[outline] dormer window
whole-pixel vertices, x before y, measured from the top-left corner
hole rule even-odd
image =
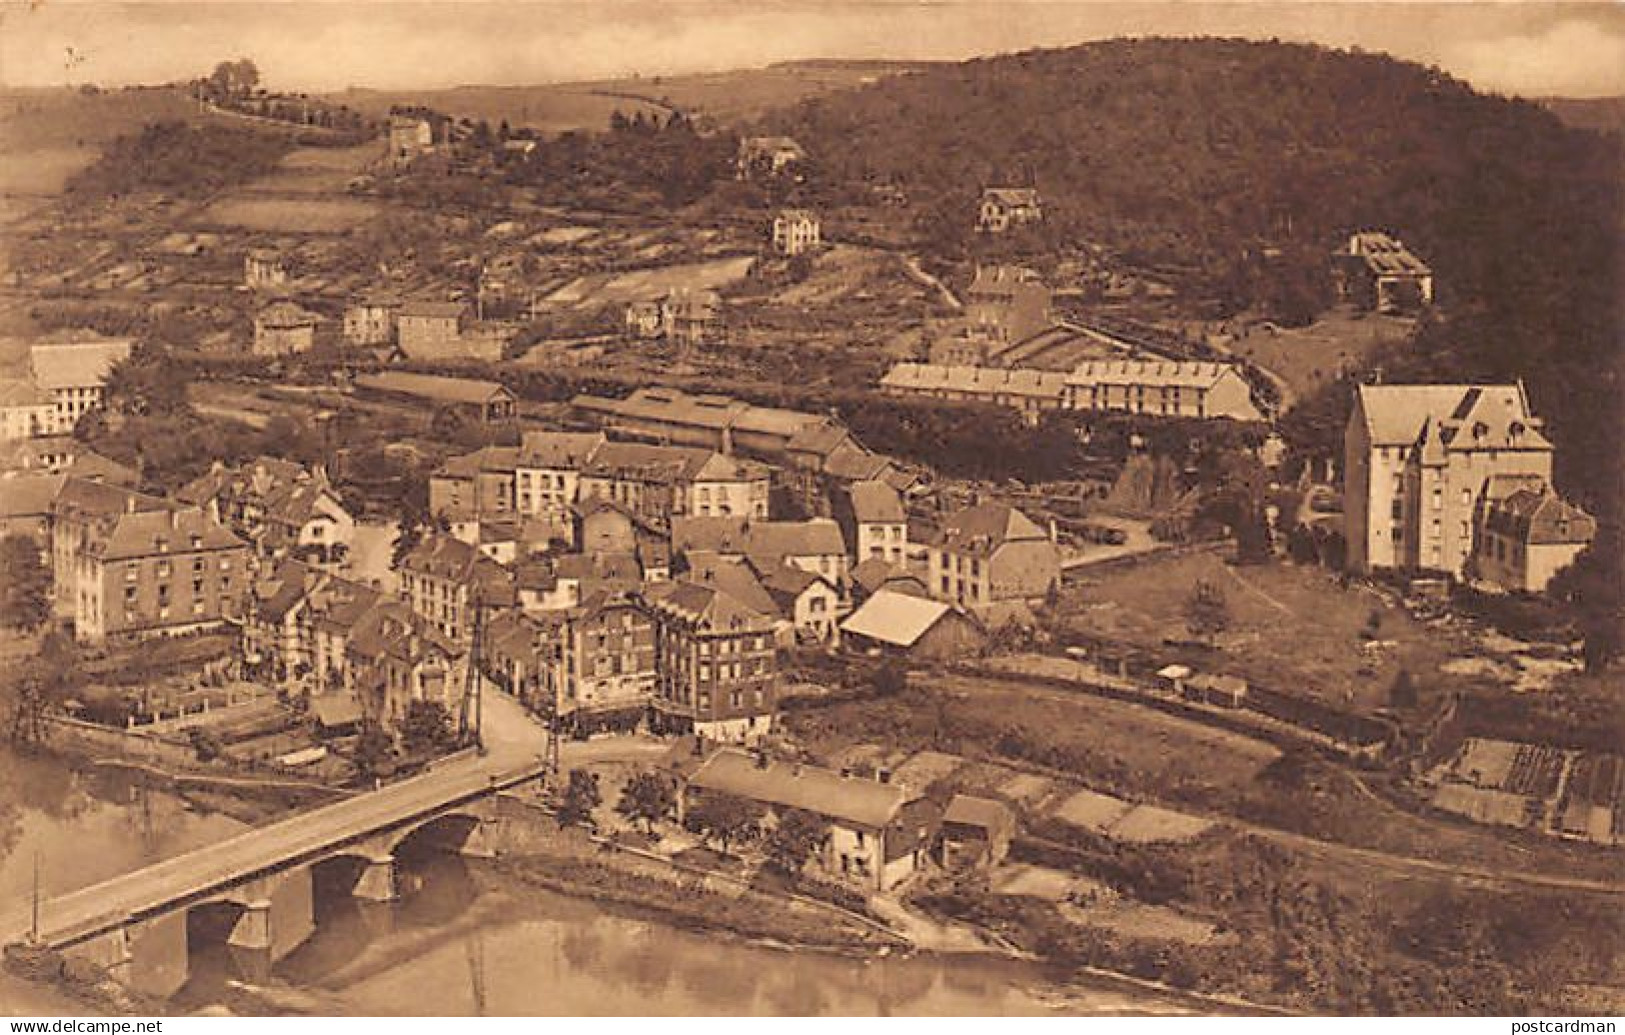
[[[155,539],[156,552],[163,553],[168,553],[168,542],[167,537],[160,536]]]
[[[189,537],[190,547],[194,550],[200,549],[202,545],[202,536],[194,534]]]

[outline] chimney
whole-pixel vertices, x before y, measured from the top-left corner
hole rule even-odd
[[[892,780],[892,773],[890,769],[886,768],[879,768],[876,772],[876,778],[879,783],[889,785]]]
[[[125,503],[125,514],[134,514],[137,509],[137,498],[132,494],[126,496]]]

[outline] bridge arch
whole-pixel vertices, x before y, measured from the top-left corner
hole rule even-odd
[[[484,854],[484,843],[482,832],[484,818],[475,811],[460,809],[439,814],[424,821],[402,829],[392,839],[390,850],[395,854],[429,851],[441,851],[465,854]]]

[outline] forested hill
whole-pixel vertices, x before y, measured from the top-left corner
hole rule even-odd
[[[1464,377],[1524,377],[1561,440],[1571,487],[1612,457],[1618,430],[1618,254],[1621,220],[1618,138],[1571,129],[1535,103],[1481,95],[1439,71],[1377,55],[1279,43],[1167,39],[1114,41],[936,66],[777,112],[767,127],[796,136],[831,179],[900,183],[915,202],[923,243],[955,248],[982,185],[1036,184],[1046,203],[1045,235],[1053,245],[1095,240],[1132,259],[1205,271],[1221,268],[1250,243],[1267,242],[1306,260],[1323,255],[1353,228],[1390,228],[1433,264],[1448,324],[1429,336],[1428,370],[1395,371]]]

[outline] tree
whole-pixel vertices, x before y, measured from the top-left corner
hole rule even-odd
[[[652,833],[654,824],[667,818],[673,813],[676,803],[675,789],[669,780],[657,773],[647,771],[634,775],[623,787],[615,808],[616,812],[631,822],[644,824],[646,832]]]
[[[556,812],[556,817],[560,827],[580,825],[596,828],[596,822],[593,816],[594,810],[601,804],[602,798],[597,775],[581,769],[572,769],[568,775],[567,781]]]
[[[407,750],[416,753],[432,753],[449,745],[453,738],[450,716],[445,706],[438,701],[426,700],[413,700],[408,706],[401,723],[402,741]]]
[[[58,708],[81,682],[77,651],[73,641],[59,633],[53,631],[43,639],[34,658],[24,662],[16,672],[10,686],[11,696],[10,737],[17,743],[41,743],[45,738],[45,720],[47,715]]]
[[[1408,669],[1402,667],[1397,674],[1393,683],[1390,688],[1388,698],[1390,707],[1403,709],[1414,708],[1418,702],[1418,693],[1412,677]]]
[[[30,633],[47,623],[51,614],[51,575],[41,560],[39,547],[28,535],[12,534],[0,539],[0,625]]]
[[[782,815],[766,844],[769,866],[788,877],[800,873],[810,857],[823,846],[829,835],[829,822],[823,817],[801,809],[792,809]]]
[[[104,407],[110,412],[130,416],[173,416],[189,413],[186,371],[163,348],[144,343],[135,347],[128,357],[113,366],[107,376],[104,391]]]
[[[1186,601],[1184,611],[1187,628],[1191,634],[1210,644],[1230,626],[1230,616],[1227,601],[1222,589],[1208,580],[1198,580]]]
[[[753,836],[758,832],[763,810],[757,803],[726,794],[706,794],[689,811],[689,820],[708,841],[715,840],[723,854],[728,854],[730,847]]]
[[[892,697],[907,687],[907,670],[897,659],[886,659],[871,675],[871,688],[877,697]]]
[[[429,511],[428,489],[426,481],[420,477],[404,479],[395,501],[397,510],[397,534],[392,551],[392,566],[398,567],[402,561],[422,540],[427,531],[433,529],[433,518]]]
[[[392,751],[391,737],[378,724],[369,721],[362,725],[353,749],[351,761],[358,779],[369,782],[385,774]]]

